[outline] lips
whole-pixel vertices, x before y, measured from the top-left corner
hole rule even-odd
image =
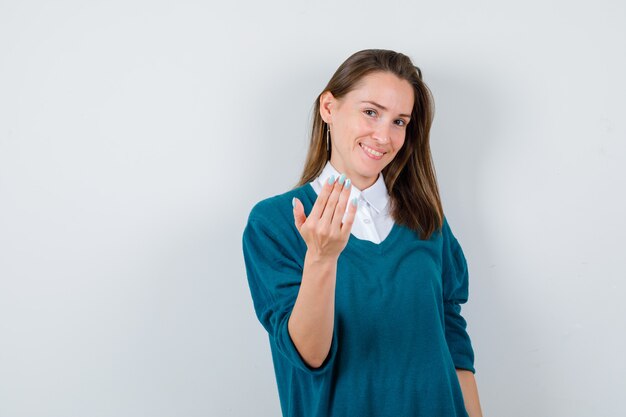
[[[370,155],[376,158],[380,158],[386,153],[384,150],[375,148],[364,144],[363,143],[359,143],[359,144],[364,151]],[[371,152],[373,151],[378,153],[378,154]]]

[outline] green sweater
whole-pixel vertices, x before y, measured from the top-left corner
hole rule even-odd
[[[268,334],[282,412],[284,417],[404,417],[413,416],[438,417],[467,416],[455,367],[474,371],[474,353],[460,306],[468,300],[468,272],[465,256],[445,217],[443,228],[433,233],[429,240],[421,240],[416,232],[396,223],[387,237],[379,244],[350,235],[348,243],[338,258],[336,282],[334,329],[330,353],[320,368],[311,368],[301,357],[289,335],[287,324],[299,290],[307,246],[295,227],[291,201],[294,196],[300,199],[308,216],[318,195],[309,183],[284,193],[262,200],[252,208],[242,238],[243,252],[248,282],[256,315]]]

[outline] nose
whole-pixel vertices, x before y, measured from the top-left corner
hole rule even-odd
[[[390,127],[385,123],[381,123],[377,128],[374,133],[373,138],[377,140],[378,143],[384,144],[388,143],[390,140]]]

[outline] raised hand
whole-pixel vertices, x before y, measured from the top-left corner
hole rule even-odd
[[[295,197],[293,201],[294,205],[293,211],[295,224],[299,232],[306,243],[309,252],[319,258],[337,259],[347,244],[356,212],[356,198],[351,203],[344,222],[342,222],[350,194],[350,188],[351,184],[349,179],[345,180],[345,174],[342,174],[337,181],[332,175],[324,184],[308,217],[305,216],[303,204]]]

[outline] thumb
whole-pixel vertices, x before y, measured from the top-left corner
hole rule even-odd
[[[294,221],[297,228],[299,231],[306,218],[303,206],[299,199],[298,199],[294,197],[292,200],[293,209],[294,217]]]

